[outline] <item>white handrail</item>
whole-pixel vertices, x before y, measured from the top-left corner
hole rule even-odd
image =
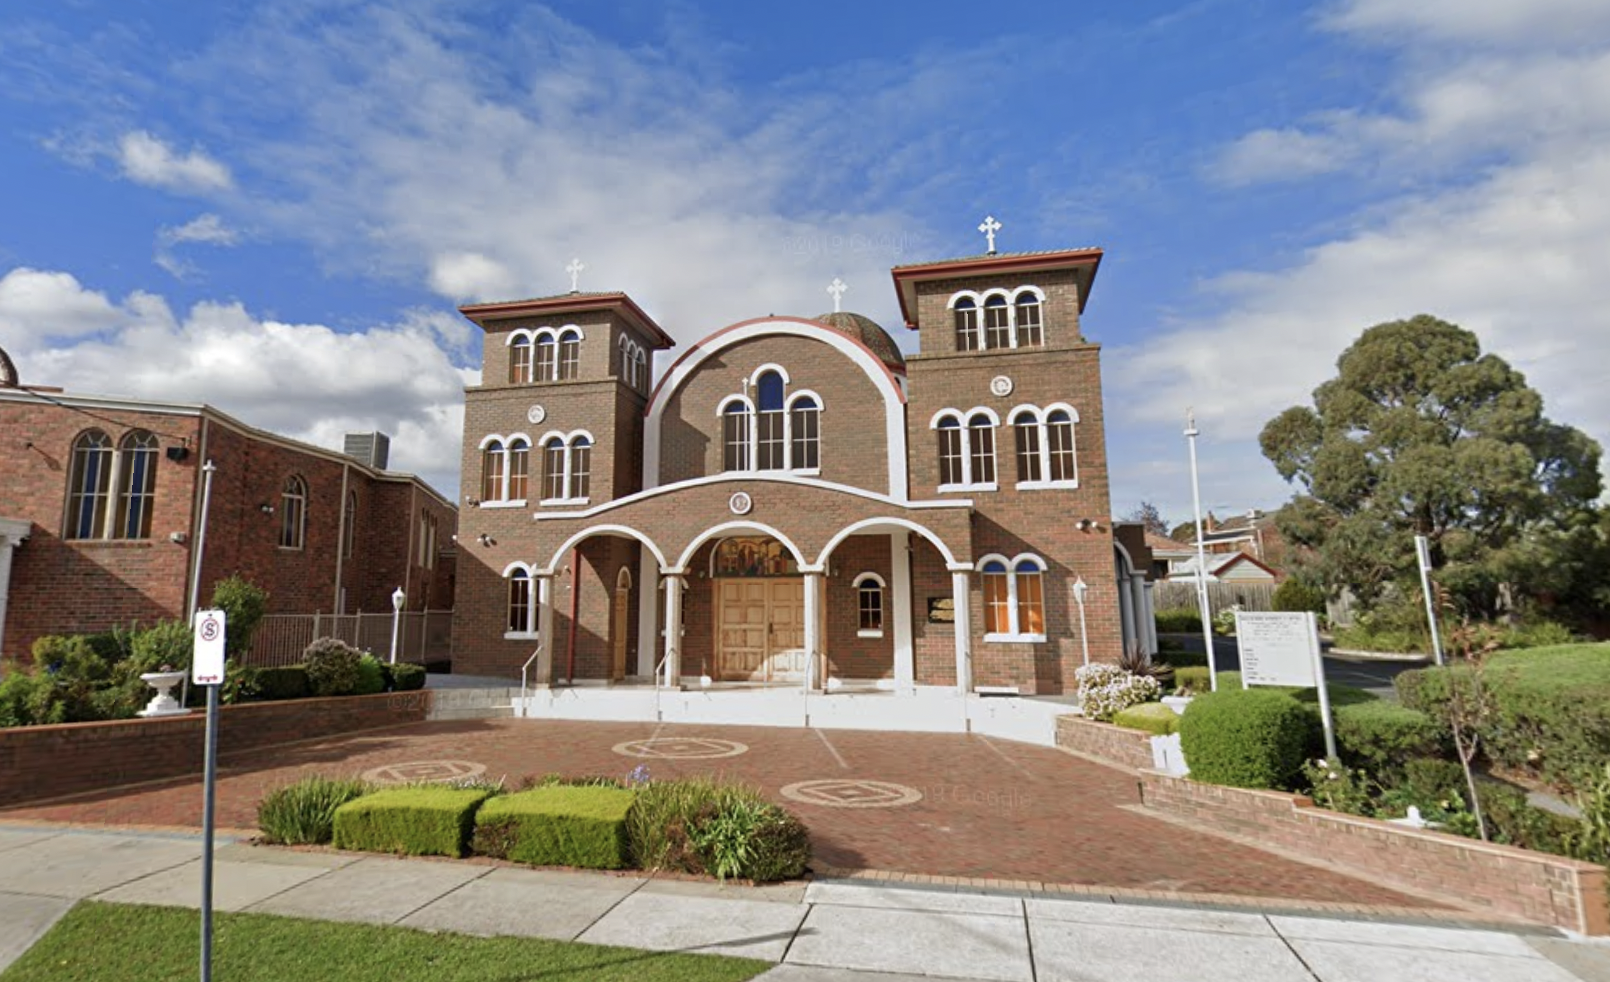
[[[541,654],[543,647],[540,642],[521,668],[521,700],[519,716],[527,717],[527,673],[530,666]]]

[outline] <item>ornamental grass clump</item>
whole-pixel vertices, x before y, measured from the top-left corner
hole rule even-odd
[[[257,824],[267,843],[288,845],[329,844],[332,840],[335,811],[340,807],[370,792],[373,788],[364,781],[353,779],[334,779],[312,774],[292,784],[273,790],[259,802]]]
[[[1081,667],[1075,672],[1078,683],[1081,710],[1087,718],[1105,722],[1110,721],[1115,714],[1131,706],[1157,699],[1161,693],[1160,682],[1153,676],[1131,674],[1115,666],[1102,664],[1094,664]]]
[[[636,802],[627,817],[628,836],[635,865],[645,869],[664,869],[765,882],[797,878],[806,870],[812,852],[807,828],[795,815],[765,799],[757,789],[744,785],[717,782],[706,777],[672,781],[651,781],[635,786]]]

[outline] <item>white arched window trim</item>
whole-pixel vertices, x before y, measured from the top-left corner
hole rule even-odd
[[[974,478],[970,432],[970,421],[976,416],[981,414],[988,418],[992,431],[998,431],[1001,425],[999,414],[988,407],[978,406],[965,411],[949,408],[938,410],[930,420],[930,429],[937,432],[941,423],[947,420],[953,420],[958,424],[962,437],[961,457],[962,483],[938,484],[938,492],[981,491],[996,491],[999,487],[999,481],[979,481]],[[998,475],[998,446],[995,450]]]
[[[1045,293],[1041,288],[1033,285],[1023,285],[1009,289],[997,287],[978,292],[967,290],[956,291],[947,302],[947,310],[953,310],[962,299],[971,300],[979,312],[979,350],[1000,350],[999,345],[992,349],[988,343],[988,332],[984,329],[983,311],[987,300],[996,297],[1002,298],[1006,303],[1007,317],[1008,348],[1018,348],[1017,301],[1026,292],[1036,298],[1041,307],[1041,334],[1043,346]]]
[[[1078,410],[1064,402],[1054,402],[1041,407],[1025,404],[1016,407],[1008,413],[1007,419],[1014,429],[1013,436],[1015,444],[1016,437],[1015,428],[1020,417],[1025,414],[1032,416],[1038,432],[1039,473],[1045,476],[1038,480],[1018,481],[1015,486],[1022,490],[1074,489],[1079,488],[1077,458],[1077,429],[1080,419]],[[1068,414],[1072,430],[1071,437],[1071,447],[1074,457],[1074,476],[1070,479],[1052,480],[1050,436],[1049,416],[1058,409]],[[1014,444],[1013,452],[1015,458],[1016,448]]]
[[[785,368],[775,363],[768,363],[760,366],[745,379],[746,391],[758,391],[758,381],[766,372],[773,371],[780,376],[785,387],[783,410],[783,448],[785,465],[781,472],[812,476],[820,475],[820,467],[801,468],[793,459],[793,408],[798,399],[810,398],[815,402],[818,415],[826,412],[825,400],[814,390],[804,388],[790,393],[787,388],[791,383],[791,377]],[[748,465],[744,472],[758,472],[758,412],[756,402],[747,392],[726,395],[717,405],[715,415],[719,420],[727,415],[734,405],[741,405],[748,418]]]
[[[505,607],[512,607],[512,598],[509,594],[515,573],[523,573],[529,584],[522,625],[520,629],[511,629],[512,610],[506,609],[504,639],[533,639],[538,637],[538,624],[540,608],[548,579],[538,577],[533,566],[524,562],[516,561],[510,563],[501,574],[505,584]]]
[[[528,455],[528,470],[532,444],[529,435],[523,432],[517,432],[505,436],[501,434],[488,434],[479,443],[477,449],[483,453],[494,443],[500,444],[498,452],[502,459],[501,478],[499,497],[495,499],[484,499],[478,502],[477,507],[492,509],[525,507],[528,499],[509,499],[509,491],[512,457],[512,452],[516,444],[523,443]]]
[[[1039,643],[1047,640],[1046,633],[1026,633],[1020,621],[1022,614],[1019,597],[1019,566],[1028,565],[1041,577],[1040,588],[1041,605],[1045,598],[1044,575],[1049,567],[1041,557],[1030,553],[1023,553],[1009,559],[1003,555],[991,553],[979,558],[974,568],[982,583],[985,568],[992,562],[999,562],[1005,567],[1009,628],[1007,632],[985,632],[983,641],[993,643]],[[1044,615],[1042,606],[1042,627]]]
[[[855,593],[858,622],[857,636],[863,638],[880,638],[884,636],[883,625],[888,618],[887,597],[887,586],[883,578],[875,572],[867,571],[858,574],[853,578],[852,587]],[[866,589],[875,587],[878,595],[878,627],[872,628],[863,626],[860,619],[862,611],[861,592]]]
[[[533,446],[535,450],[542,454],[543,480],[543,489],[546,490],[547,446],[556,438],[562,443],[563,472],[562,485],[564,496],[555,498],[541,497],[538,503],[544,506],[568,506],[589,504],[590,496],[575,496],[574,458],[578,440],[585,439],[590,449],[596,449],[598,445],[596,438],[588,430],[580,429],[567,433],[555,430],[546,432]]]

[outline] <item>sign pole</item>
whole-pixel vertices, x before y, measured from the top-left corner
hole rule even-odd
[[[1415,535],[1415,543],[1421,581],[1431,636],[1435,665],[1442,666],[1444,661],[1430,580],[1431,564],[1428,538],[1423,535]]]
[[[200,979],[204,982],[211,981],[213,925],[213,891],[217,739],[221,682],[224,678],[226,623],[225,611],[218,609],[196,611],[194,626],[194,647],[192,661],[192,682],[206,688],[207,698],[204,769],[203,851],[202,858]]]
[[[1328,695],[1328,684],[1325,677],[1317,624],[1317,618],[1313,611],[1305,612],[1309,634],[1316,688],[1323,727],[1327,759],[1336,759],[1338,755],[1333,720]]]

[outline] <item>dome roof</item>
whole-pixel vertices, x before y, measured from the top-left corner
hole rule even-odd
[[[834,312],[820,315],[812,319],[858,340],[889,367],[903,371],[905,367],[904,358],[893,339],[874,321],[862,315],[849,312]]]

